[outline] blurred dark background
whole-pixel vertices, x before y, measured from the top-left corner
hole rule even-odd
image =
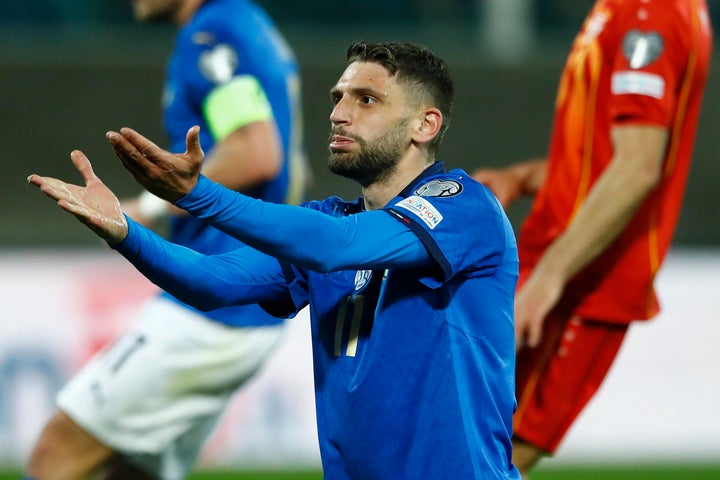
[[[328,91],[344,68],[344,48],[354,40],[409,40],[424,43],[446,60],[456,80],[456,102],[450,129],[439,155],[450,166],[471,170],[482,165],[497,166],[545,153],[558,77],[573,37],[593,1],[587,0],[356,0],[258,0],[276,21],[296,51],[302,70],[306,142],[315,175],[309,199],[336,194],[352,199],[360,193],[355,184],[327,173],[325,165],[330,106]],[[69,153],[77,147],[88,153],[98,175],[120,196],[137,193],[137,187],[113,155],[104,138],[105,131],[130,125],[163,145],[165,139],[160,120],[160,99],[166,58],[171,50],[175,29],[172,25],[136,25],[131,18],[129,0],[29,0],[0,3],[0,104],[2,160],[0,179],[0,247],[97,245],[97,238],[24,183],[29,172],[80,180],[69,161]],[[720,111],[720,93],[716,87],[720,73],[715,64],[707,89],[692,172],[675,244],[685,246],[720,246],[720,224],[713,213],[720,200],[720,163],[716,158],[720,148],[720,135],[716,135]],[[523,201],[510,211],[512,222],[518,226],[529,205]],[[720,0],[709,0],[714,25],[720,26]]]

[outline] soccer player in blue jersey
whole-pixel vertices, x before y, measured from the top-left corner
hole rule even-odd
[[[149,190],[250,245],[224,254],[208,255],[169,243],[123,215],[113,194],[95,175],[87,158],[77,150],[70,156],[86,181],[83,187],[36,175],[27,178],[131,261],[147,278],[200,309],[258,302],[280,316],[291,315],[310,304],[318,430],[324,475],[328,480],[451,479],[520,479],[511,461],[512,415],[515,407],[513,301],[518,269],[517,249],[512,229],[495,196],[461,169],[447,172],[435,156],[448,124],[454,87],[443,61],[423,47],[408,43],[369,44],[357,43],[348,47],[346,68],[331,91],[330,170],[359,182],[364,195],[350,203],[334,197],[297,206],[270,204],[228,190],[198,173],[203,158],[197,126],[188,130],[186,153],[178,155],[166,152],[130,128],[108,133],[108,139],[128,170]]]
[[[202,312],[164,292],[145,306],[137,323],[116,342],[89,362],[58,394],[58,409],[40,436],[30,460],[27,473],[41,480],[85,478],[111,458],[109,471],[119,478],[183,479],[192,466],[202,446],[234,392],[256,373],[281,338],[284,319],[269,315],[257,305],[234,306]],[[164,95],[164,122],[170,141],[169,151],[184,151],[186,130],[193,125],[202,125],[201,142],[210,152],[203,167],[204,174],[229,188],[271,202],[298,202],[302,191],[304,169],[301,134],[298,67],[292,53],[264,11],[246,0],[139,0],[132,3],[137,20],[171,20],[180,27],[169,64]],[[123,202],[123,210],[142,224],[149,224],[160,215],[170,212],[170,241],[207,254],[218,254],[238,248],[243,243],[177,209],[170,211],[170,204],[146,192],[138,198]]]

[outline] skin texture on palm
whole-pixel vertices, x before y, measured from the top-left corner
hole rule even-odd
[[[85,186],[71,184],[52,177],[45,177],[34,174],[30,175],[27,180],[29,184],[35,185],[46,195],[56,201],[58,206],[70,213],[94,232],[109,243],[116,243],[122,241],[127,235],[128,225],[120,207],[120,202],[108,187],[96,176],[88,159],[83,152],[76,150],[71,153],[71,160],[82,176]]]

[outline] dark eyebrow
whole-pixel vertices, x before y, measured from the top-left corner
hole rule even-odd
[[[348,89],[348,92],[352,94],[357,96],[370,95],[374,97],[381,98],[385,98],[387,95],[387,93],[376,89],[371,87],[356,87],[354,88]],[[342,95],[343,91],[337,87],[333,87],[330,91],[331,99],[337,95]]]

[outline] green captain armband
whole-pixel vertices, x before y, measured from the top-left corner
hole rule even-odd
[[[253,122],[273,119],[272,109],[263,88],[255,77],[248,75],[235,76],[228,82],[217,87],[207,96],[203,106],[203,112],[210,130],[215,140],[219,141],[236,129]]]

